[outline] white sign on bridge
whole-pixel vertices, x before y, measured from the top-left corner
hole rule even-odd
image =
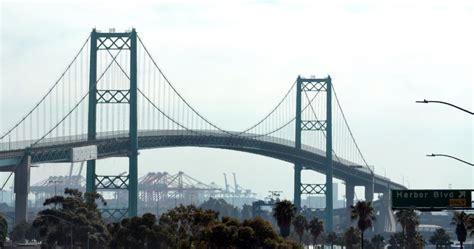
[[[97,150],[97,146],[93,145],[89,146],[80,147],[72,148],[71,151],[71,161],[74,162],[78,162],[90,160],[97,159],[98,155]]]

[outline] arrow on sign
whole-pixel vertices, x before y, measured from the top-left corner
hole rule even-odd
[[[459,197],[457,198],[465,198],[466,196],[466,191],[459,191]]]

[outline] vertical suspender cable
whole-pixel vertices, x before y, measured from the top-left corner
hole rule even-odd
[[[75,102],[79,100],[77,100],[78,90],[78,85],[79,85],[83,82],[79,83],[78,82],[82,71],[80,71],[82,68],[82,53],[81,56],[79,60],[79,64],[78,69],[76,64],[75,74],[75,78],[74,82],[75,82],[73,90],[74,92],[74,100]],[[78,141],[77,140],[77,136],[79,132],[78,130],[79,124],[79,118],[78,118],[80,109],[75,111],[74,126],[74,140]],[[79,76],[78,74],[78,70],[79,72]]]
[[[35,137],[39,136],[40,132],[40,128],[42,121],[41,123],[40,111],[41,111],[40,107],[43,107],[44,109],[44,104],[44,103],[40,105],[42,106],[39,106],[36,112],[37,114],[37,122],[35,122],[36,124],[36,136],[33,138],[37,138]]]
[[[150,62],[149,60],[145,60],[147,61],[147,74],[148,81],[147,79],[148,87],[148,91],[150,92],[151,98],[153,101],[154,103],[155,101],[153,89],[151,85],[151,81],[152,77],[151,72],[151,67]],[[146,127],[150,130],[152,130],[152,123],[153,121],[151,105],[149,104],[147,104],[148,110],[148,127]],[[144,99],[143,97],[142,99]],[[146,56],[145,57],[146,59]]]
[[[65,99],[64,99],[66,95],[66,91],[65,87],[68,83],[67,80],[69,79],[65,78],[62,85],[62,91],[61,95],[60,104],[62,112],[61,117],[64,117],[66,114],[66,103]],[[66,126],[66,122],[62,122],[61,124],[62,128],[62,141],[65,141],[65,134]],[[68,78],[70,74],[70,73],[68,70],[67,75]]]
[[[99,104],[97,104],[98,109],[97,114],[98,116],[99,114],[99,119],[98,119],[100,123],[99,126],[99,132],[97,132],[97,136],[99,137],[103,130],[103,123],[104,125],[103,116],[104,106]],[[100,54],[100,63],[101,73],[103,69],[104,71],[106,70],[101,68],[105,66],[103,65],[107,65],[106,56],[105,57],[103,53],[97,53]],[[99,80],[96,85],[97,91],[100,91],[98,86],[101,84],[103,85],[106,84],[107,80],[107,78],[109,74],[106,71],[103,79]],[[104,86],[106,89],[106,85]],[[103,82],[98,82],[101,81]]]
[[[151,98],[156,100],[153,102],[157,102],[157,95],[156,88],[157,90],[156,85],[156,70],[152,69],[153,71],[153,98]],[[157,112],[153,111],[153,118],[152,129],[157,129],[156,124],[155,113]]]
[[[171,97],[171,93],[169,92],[172,92],[168,90],[167,93],[168,97],[167,95],[167,100],[166,105],[168,110],[167,111],[167,115],[170,116],[171,116],[171,100],[170,102]],[[169,120],[167,120],[166,127],[167,125],[167,130],[169,130],[172,128],[169,125]]]

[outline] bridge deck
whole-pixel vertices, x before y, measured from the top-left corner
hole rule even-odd
[[[201,147],[225,149],[251,153],[278,159],[291,163],[300,162],[307,169],[313,170],[325,174],[325,152],[317,148],[303,145],[301,150],[295,149],[293,141],[267,136],[259,136],[255,134],[240,134],[236,132],[202,131],[170,130],[140,130],[139,135],[139,150],[169,147]],[[13,167],[28,150],[32,158],[32,163],[66,162],[70,161],[70,154],[71,148],[87,145],[96,145],[98,149],[98,155],[99,159],[103,158],[127,155],[129,140],[127,132],[117,132],[113,133],[98,133],[96,141],[87,141],[87,136],[83,135],[71,137],[61,137],[45,140],[31,148],[26,147],[35,141],[23,141],[12,144],[0,144],[0,171],[11,171]],[[333,169],[335,177],[356,185],[367,185],[372,183],[372,173],[367,168],[353,167],[360,166],[342,158],[334,157]],[[374,174],[373,178],[375,192],[382,192],[387,189],[406,189],[403,185],[393,182],[382,176]],[[11,150],[7,148],[16,148]]]

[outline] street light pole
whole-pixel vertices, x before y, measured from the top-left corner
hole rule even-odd
[[[465,109],[453,104],[447,102],[441,101],[428,100],[424,99],[423,101],[416,101],[416,103],[426,103],[424,104],[431,103],[437,103],[447,105],[455,108],[465,112],[469,114],[474,115],[474,112],[468,111],[470,110]]]
[[[446,157],[451,158],[466,164],[471,165],[469,166],[474,166],[474,164],[453,156],[444,154],[435,154],[433,153],[425,156],[430,157],[437,157],[435,156]]]
[[[446,102],[442,101],[428,100],[424,99],[423,101],[416,101],[416,103],[437,103],[446,105],[450,106],[467,113],[473,115],[474,115],[474,112],[468,110],[460,107],[456,105]],[[442,154],[435,154],[434,153],[425,156],[431,157],[435,157],[438,156],[451,158],[461,162],[467,164],[471,166],[474,166],[474,164],[461,159],[450,155]]]
[[[64,183],[60,180],[50,180],[49,183],[54,183],[54,191],[56,197],[57,195],[57,183]]]

